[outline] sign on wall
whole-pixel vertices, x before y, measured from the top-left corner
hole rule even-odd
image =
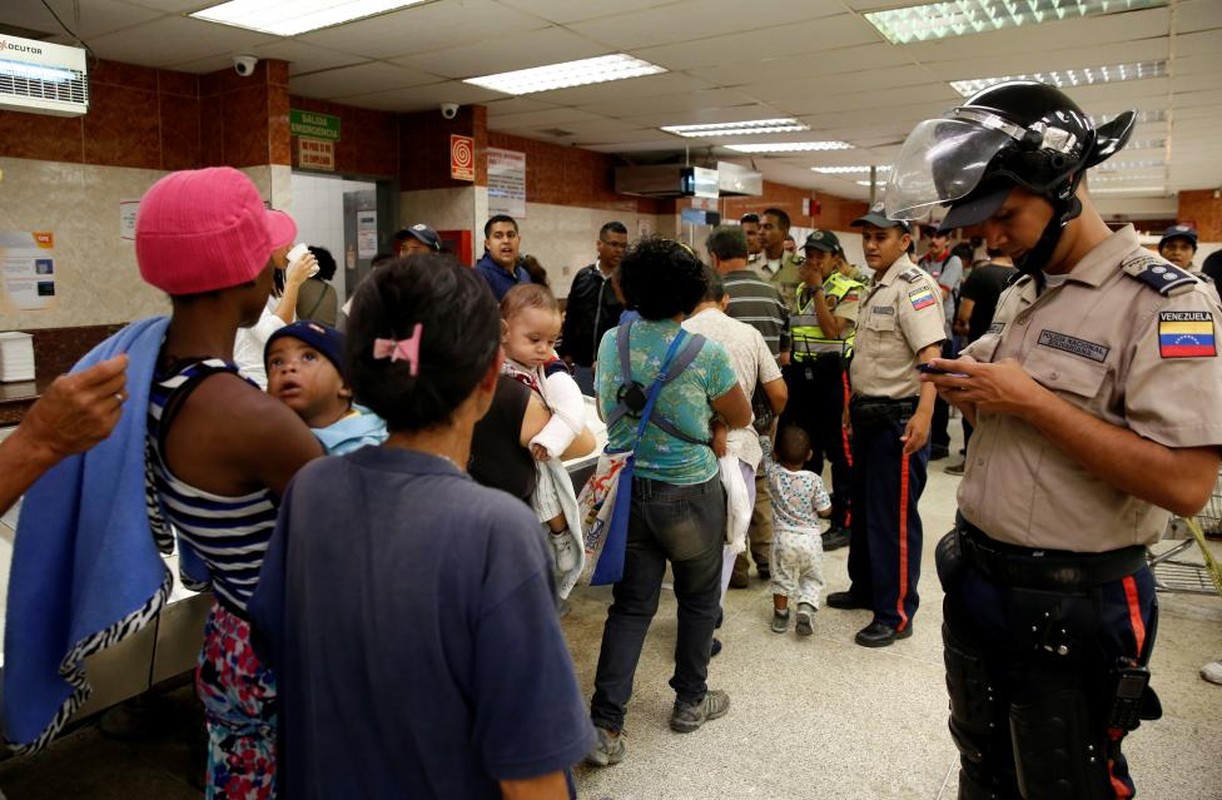
[[[474,182],[475,178],[474,145],[473,137],[451,134],[450,139],[450,163],[451,179]]]
[[[0,231],[0,269],[3,275],[2,295],[6,305],[14,311],[47,310],[52,308],[56,301],[56,266],[54,256],[54,234],[48,231],[36,232]]]
[[[298,139],[299,148],[298,159],[298,166],[303,169],[310,169],[328,171],[335,171],[335,144],[331,141],[324,141],[302,137]]]
[[[120,220],[120,239],[134,242],[135,238],[135,225],[140,203],[139,199],[133,200],[120,200],[119,204]]]
[[[308,137],[314,139],[335,142],[340,140],[341,124],[340,116],[305,111],[297,109],[290,109],[290,133],[294,136]]]
[[[526,153],[492,148],[487,149],[488,166],[488,209],[490,215],[506,214],[519,219],[526,217]]]

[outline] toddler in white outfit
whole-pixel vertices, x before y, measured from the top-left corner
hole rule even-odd
[[[772,498],[773,522],[773,539],[771,555],[774,614],[771,629],[777,633],[787,632],[790,618],[789,603],[795,599],[798,605],[796,634],[808,637],[813,631],[813,619],[823,587],[821,521],[831,516],[832,504],[819,475],[801,468],[812,456],[809,439],[801,427],[787,426],[778,432],[773,457],[766,451],[764,457]]]

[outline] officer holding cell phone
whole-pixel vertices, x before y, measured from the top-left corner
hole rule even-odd
[[[959,798],[1131,797],[1135,790],[1120,743],[1142,720],[1159,717],[1157,699],[1147,687],[1158,608],[1144,547],[1160,538],[1171,512],[1191,516],[1205,504],[1216,482],[1222,443],[1222,366],[1216,351],[1217,298],[1203,282],[1143,249],[1131,224],[1113,233],[1094,208],[1081,180],[1087,170],[1123,148],[1136,116],[1128,111],[1098,128],[1064,93],[1044,84],[1018,80],[989,87],[940,118],[922,122],[911,132],[893,168],[885,199],[890,216],[919,219],[936,206],[950,206],[943,228],[982,224],[991,248],[1004,250],[1024,274],[1001,297],[990,329],[956,360],[937,360],[931,365],[955,374],[922,375],[973,422],[956,529],[938,544],[938,572],[945,589],[944,638],[951,734],[961,753]]]
[[[865,647],[883,647],[910,635],[919,600],[917,588],[922,548],[922,526],[917,506],[925,484],[929,454],[928,439],[936,392],[931,385],[921,386],[916,367],[940,354],[945,324],[939,287],[931,276],[913,264],[906,253],[912,239],[908,224],[886,217],[879,206],[851,224],[862,229],[864,255],[875,273],[873,284],[860,303],[850,379],[852,395],[849,407],[853,460],[848,590],[829,594],[828,606],[843,609],[864,608],[873,611],[872,622],[856,634],[855,641]]]

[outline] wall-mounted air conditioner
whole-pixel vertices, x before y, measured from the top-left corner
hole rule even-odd
[[[10,36],[0,35],[0,109],[32,113],[71,117],[87,114],[89,103],[89,92],[86,53],[84,49]]]

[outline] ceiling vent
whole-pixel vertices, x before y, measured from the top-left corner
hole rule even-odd
[[[11,36],[0,35],[0,109],[30,113],[72,117],[87,113],[89,105],[89,89],[86,56],[86,50]]]

